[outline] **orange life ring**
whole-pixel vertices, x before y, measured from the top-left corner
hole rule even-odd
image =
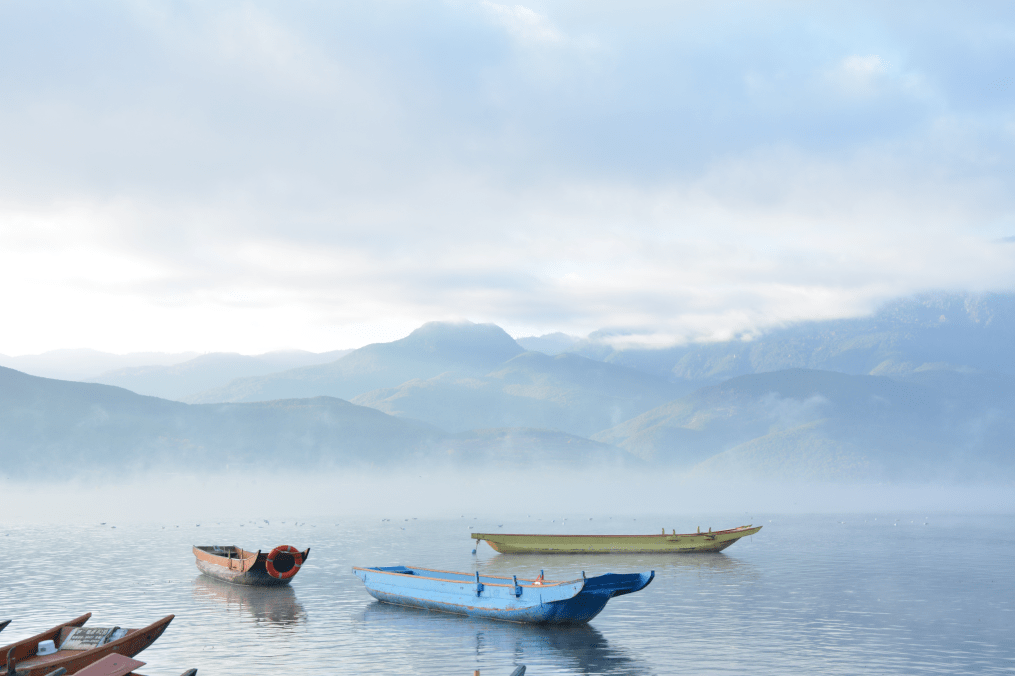
[[[277,579],[284,580],[289,579],[296,575],[302,564],[302,555],[295,547],[288,545],[282,545],[273,549],[268,555],[266,562],[266,569],[269,575]],[[274,561],[277,556],[284,553],[294,556],[294,565],[288,570],[281,573],[277,571],[274,565]]]

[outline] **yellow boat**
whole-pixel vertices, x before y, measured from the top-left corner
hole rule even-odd
[[[478,541],[486,541],[496,552],[505,553],[573,554],[578,553],[663,553],[718,552],[728,547],[741,538],[758,532],[763,527],[748,525],[726,530],[701,532],[687,534],[665,533],[650,535],[554,535],[474,533],[470,536]]]

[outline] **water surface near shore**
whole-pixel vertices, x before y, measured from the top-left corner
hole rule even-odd
[[[529,674],[702,674],[1012,673],[1015,668],[1015,574],[1011,573],[1015,542],[1004,516],[899,514],[750,515],[764,530],[717,555],[499,556],[483,543],[474,557],[468,528],[509,532],[658,532],[658,528],[731,527],[749,521],[741,515],[712,518],[710,523],[647,515],[608,519],[573,515],[567,520],[531,517],[506,520],[462,517],[438,520],[391,514],[389,518],[306,517],[306,521],[202,521],[91,525],[0,525],[4,561],[0,574],[0,619],[14,618],[0,639],[6,644],[90,610],[95,626],[141,626],[171,612],[177,616],[161,639],[141,655],[148,676],[174,676],[193,666],[206,676],[274,672],[329,674],[419,674],[507,676],[517,664],[526,664]],[[569,579],[586,574],[656,570],[656,580],[644,591],[612,600],[601,615],[583,627],[538,627],[483,621],[380,604],[367,595],[350,566],[408,564],[527,577],[545,568],[548,579]],[[311,557],[289,589],[254,589],[232,586],[201,576],[192,562],[191,544],[231,544],[266,549],[283,543],[312,548]]]

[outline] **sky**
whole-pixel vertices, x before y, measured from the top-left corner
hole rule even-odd
[[[83,346],[112,352],[333,350],[400,338],[426,321],[465,319],[498,324],[514,336],[618,329],[649,345],[724,338],[802,319],[859,315],[889,299],[930,290],[1015,291],[1015,6],[1008,2],[528,2],[379,0],[373,3],[124,1],[120,2],[5,2],[0,5],[0,341],[0,354],[16,355]]]

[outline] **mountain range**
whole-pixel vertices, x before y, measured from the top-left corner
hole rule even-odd
[[[442,465],[469,466],[506,463],[578,464],[591,461],[621,465],[640,462],[616,447],[552,430],[483,430],[454,434],[329,396],[264,402],[193,405],[140,395],[118,387],[40,378],[0,366],[0,465],[5,475],[62,478],[108,471],[262,469],[392,468]]]
[[[180,363],[168,365],[151,365],[127,367],[108,371],[84,381],[119,386],[141,394],[176,400],[182,400],[201,391],[208,390],[242,377],[262,375],[300,367],[328,363],[347,355],[352,350],[339,350],[322,353],[293,350],[286,350],[250,356],[233,353],[213,353],[201,355]]]
[[[571,347],[572,352],[601,361],[625,366],[673,380],[703,385],[714,384],[736,376],[794,368],[818,369],[852,374],[903,375],[927,367],[971,370],[988,373],[1015,374],[1015,294],[993,294],[977,295],[937,293],[892,301],[868,317],[798,323],[759,334],[721,342],[687,344],[661,349],[611,347],[624,337],[622,332],[599,331]]]
[[[33,467],[192,465],[393,466],[419,462],[472,466],[537,462],[570,466],[589,464],[666,469],[701,476],[858,480],[1009,479],[1015,476],[1015,359],[1015,296],[964,296],[939,294],[897,301],[864,318],[804,323],[730,341],[653,350],[611,347],[617,332],[595,334],[581,341],[560,333],[515,340],[494,324],[428,323],[402,339],[342,353],[272,353],[255,357],[206,355],[173,365],[124,368],[94,379],[133,388],[35,378],[9,369],[0,370],[0,459],[9,473]]]
[[[134,367],[162,366],[176,364],[195,358],[199,354],[191,352],[181,353],[141,352],[123,355],[113,354],[90,349],[61,349],[33,355],[8,356],[0,354],[0,366],[14,369],[37,376],[65,380],[85,380],[115,369]]]

